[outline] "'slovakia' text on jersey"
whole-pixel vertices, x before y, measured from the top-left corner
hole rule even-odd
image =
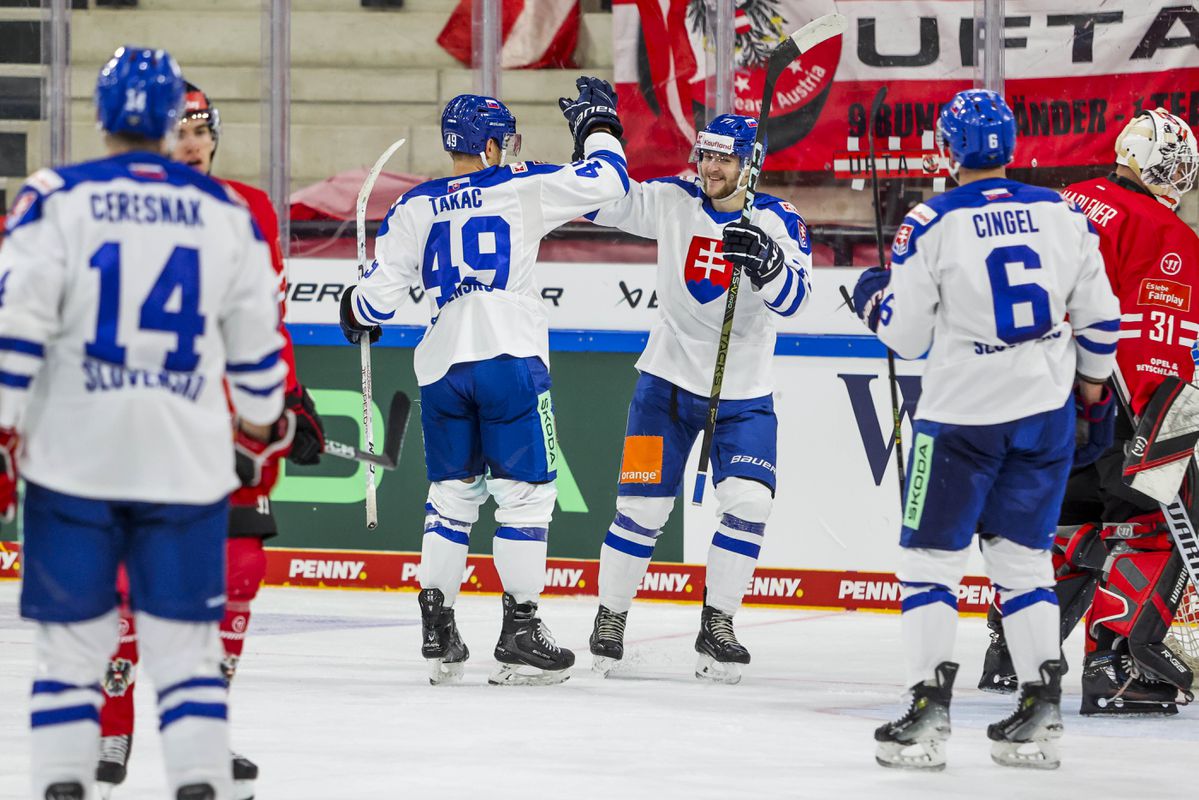
[[[253,424],[269,424],[281,413],[287,366],[281,359],[276,280],[270,266],[267,247],[245,208],[214,180],[156,154],[134,152],[33,174],[19,193],[7,221],[7,234],[0,252],[0,426],[16,426],[24,438],[20,460],[25,478],[54,490],[87,498],[199,504],[215,502],[237,487],[225,375],[237,414]]]
[[[714,209],[695,181],[670,177],[632,184],[626,197],[587,216],[597,223],[658,241],[656,289],[660,310],[636,369],[664,379],[692,393],[707,396],[711,390],[713,369],[733,266],[722,257],[723,227],[741,218],[741,212],[719,212]],[[765,194],[756,195],[750,221],[767,232],[784,252],[786,269],[759,293],[746,275],[741,278],[721,395],[729,399],[745,399],[769,395],[773,390],[772,366],[776,337],[773,317],[797,314],[810,297],[811,243],[806,223],[789,203]]]
[[[1063,192],[1090,219],[1099,236],[1110,283],[1119,300],[1122,318],[1117,361],[1132,400],[1134,412],[1139,414],[1165,376],[1173,374],[1190,383],[1194,376],[1196,340],[1199,334],[1199,235],[1185,222],[1146,191],[1119,177],[1104,177],[1072,185]]]
[[[426,182],[405,194],[391,209],[376,238],[375,259],[352,296],[355,317],[365,324],[386,324],[411,286],[422,286],[430,304],[431,324],[415,352],[414,365],[419,385],[428,385],[443,377],[452,365],[504,355],[539,358],[548,365],[548,318],[534,278],[534,268],[542,236],[600,204],[617,199],[628,191],[629,179],[620,142],[608,133],[593,133],[586,139],[584,160],[563,166],[524,162]]]
[[[1000,178],[969,182],[912,209],[898,229],[892,251],[892,275],[881,306],[878,337],[903,358],[916,358],[928,351],[917,418],[954,424],[985,425],[1011,421],[1063,406],[1071,392],[1076,372],[1096,380],[1106,379],[1112,370],[1119,331],[1119,306],[1106,278],[1098,238],[1083,215],[1057,192]]]

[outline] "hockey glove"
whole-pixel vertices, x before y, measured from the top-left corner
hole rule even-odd
[[[612,129],[614,135],[619,139],[623,134],[623,128],[617,112],[617,92],[606,80],[587,76],[580,76],[576,81],[576,86],[579,91],[577,99],[562,98],[558,101],[574,140],[574,151],[571,160],[580,160],[584,154],[584,143],[590,130],[597,125],[605,125]]]
[[[293,442],[296,429],[296,416],[286,408],[279,419],[271,425],[267,441],[260,439],[246,432],[239,423],[236,428],[235,441],[235,462],[237,475],[244,489],[253,489],[255,494],[268,495],[278,478],[280,460],[286,456]]]
[[[343,292],[340,304],[340,323],[344,337],[352,344],[358,345],[364,335],[369,335],[369,340],[372,345],[381,337],[381,327],[377,325],[362,325],[356,318],[353,312],[352,299],[353,291],[355,287],[351,286],[346,288]]]
[[[19,444],[19,436],[14,429],[0,429],[0,465],[2,469],[0,473],[0,520],[7,522],[12,522],[16,516],[18,473],[16,454]]]
[[[300,465],[314,465],[319,463],[325,440],[322,419],[316,410],[314,401],[305,388],[301,386],[294,391],[288,393],[285,398],[285,407],[296,416],[296,430],[291,450],[287,457],[291,462]]]
[[[883,298],[890,281],[890,270],[884,267],[873,267],[864,271],[860,276],[854,288],[853,295],[854,310],[872,332],[876,332],[881,321],[885,324],[889,320],[890,310],[888,303]],[[882,320],[884,312],[888,319]]]
[[[739,266],[749,277],[755,290],[761,291],[763,287],[782,274],[785,268],[783,250],[766,232],[756,226],[734,222],[726,226],[723,231],[723,247],[722,258]]]
[[[1085,466],[1093,463],[1113,445],[1114,437],[1116,407],[1110,387],[1103,385],[1100,400],[1092,403],[1087,402],[1076,384],[1074,396],[1077,415],[1073,467]]]

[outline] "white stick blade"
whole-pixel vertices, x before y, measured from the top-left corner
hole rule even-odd
[[[791,36],[801,54],[807,52],[817,45],[827,40],[844,33],[848,28],[848,20],[844,15],[837,13],[830,13],[813,20],[795,32]]]

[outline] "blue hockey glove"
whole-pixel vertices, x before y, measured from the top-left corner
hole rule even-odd
[[[1077,414],[1074,457],[1073,462],[1074,467],[1086,466],[1093,463],[1113,445],[1114,437],[1116,406],[1111,389],[1105,385],[1102,389],[1100,400],[1094,403],[1087,403],[1076,385],[1075,392],[1075,405]]]
[[[381,336],[381,327],[377,325],[367,326],[360,324],[354,315],[352,305],[352,295],[355,287],[351,286],[343,290],[340,306],[340,324],[344,337],[352,344],[359,344],[363,335],[368,335],[370,343],[375,343]]]
[[[723,231],[723,247],[722,258],[739,266],[749,277],[755,289],[759,291],[781,274],[785,267],[782,249],[767,233],[757,226],[734,222],[726,226]]]
[[[853,290],[854,310],[872,332],[877,332],[881,316],[884,311],[890,316],[890,309],[884,302],[884,294],[889,285],[891,275],[890,270],[884,267],[871,267],[861,274]]]
[[[617,92],[606,80],[587,76],[581,76],[575,81],[579,94],[576,99],[560,98],[559,105],[574,139],[574,149],[572,160],[580,160],[584,153],[584,143],[590,130],[597,125],[605,125],[611,128],[615,136],[619,138],[624,134],[617,110]]]

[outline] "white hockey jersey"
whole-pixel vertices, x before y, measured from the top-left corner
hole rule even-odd
[[[1001,178],[970,182],[913,208],[897,231],[893,247],[891,279],[880,312],[879,338],[904,358],[916,358],[929,351],[916,418],[954,424],[985,425],[1011,421],[1063,406],[1071,392],[1076,372],[1093,379],[1105,380],[1113,369],[1121,312],[1105,273],[1098,237],[1084,216],[1057,192]]]
[[[594,208],[599,203],[615,200],[627,193],[629,182],[621,143],[610,134],[597,132],[586,138],[584,160],[563,166],[524,162],[426,182],[409,191],[392,207],[376,238],[374,262],[353,293],[353,309],[360,323],[381,324],[390,320],[409,286],[422,286],[430,303],[431,323],[413,356],[417,382],[424,387],[442,378],[453,364],[484,360],[501,355],[539,358],[548,366],[548,318],[533,274],[541,239],[552,230]]]
[[[732,265],[721,257],[723,229],[728,223],[741,220],[741,212],[716,212],[696,181],[669,177],[631,184],[628,196],[587,216],[597,223],[658,241],[656,289],[660,312],[636,368],[705,398],[710,394]],[[773,389],[773,360],[776,338],[773,317],[797,314],[810,297],[811,242],[807,226],[791,204],[769,195],[757,194],[750,221],[765,230],[784,251],[786,268],[774,281],[757,291],[747,276],[741,278],[721,395],[725,399],[746,399],[769,395]]]
[[[16,198],[0,253],[0,425],[21,431],[20,466],[26,479],[59,492],[96,499],[205,504],[219,500],[237,486],[225,376],[238,414],[254,424],[269,424],[281,414],[287,368],[280,355],[277,285],[266,245],[247,212],[213,179],[153,153],[135,152],[34,174]]]

